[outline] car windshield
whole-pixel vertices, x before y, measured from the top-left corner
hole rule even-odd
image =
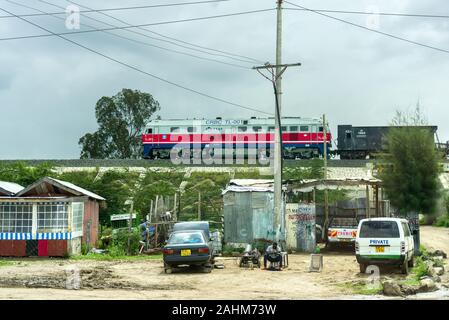
[[[180,232],[178,233],[173,233],[170,237],[168,241],[168,244],[188,244],[203,243],[204,241],[203,237],[201,233],[202,232]]]
[[[393,221],[367,221],[362,224],[360,231],[359,237],[362,238],[399,238],[400,234],[399,235],[399,230],[397,222]]]

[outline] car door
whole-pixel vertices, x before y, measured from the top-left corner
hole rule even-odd
[[[404,235],[404,241],[406,244],[406,250],[407,258],[411,258],[411,257],[413,254],[413,247],[414,247],[412,234],[410,230],[409,224],[405,222],[403,222],[401,223]]]
[[[407,235],[408,241],[407,239],[408,245],[408,249],[410,254],[409,255],[411,258],[414,254],[414,238],[412,233],[411,230],[409,223],[405,223],[405,224],[407,231],[408,237]]]

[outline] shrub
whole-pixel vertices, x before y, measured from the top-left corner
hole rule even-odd
[[[413,273],[415,274],[415,278],[418,280],[423,277],[426,276],[428,276],[428,269],[427,265],[423,259],[423,257],[417,257],[415,266],[413,269]]]
[[[241,247],[236,247],[228,245],[224,245],[222,251],[222,255],[225,256],[232,256],[233,253],[243,253],[245,250],[245,248]]]
[[[112,256],[120,256],[128,254],[128,237],[130,237],[130,252],[132,256],[138,253],[140,248],[140,244],[141,236],[138,230],[133,229],[132,233],[130,235],[127,229],[123,229],[121,230],[117,230],[112,236],[112,240],[109,246],[109,254]]]
[[[445,214],[447,215],[445,215],[438,217],[434,223],[435,226],[440,227],[444,227],[449,228],[449,215]]]

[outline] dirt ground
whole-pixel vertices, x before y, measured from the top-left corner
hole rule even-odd
[[[357,295],[345,284],[363,281],[366,276],[360,274],[357,262],[351,250],[324,252],[324,270],[320,273],[308,273],[310,258],[308,254],[289,254],[289,267],[280,272],[275,272],[256,269],[239,269],[236,258],[221,258],[217,261],[224,265],[225,269],[215,269],[209,274],[193,269],[180,269],[171,274],[164,274],[161,260],[115,261],[105,261],[50,259],[9,259],[0,261],[7,261],[6,265],[0,266],[0,299],[239,299],[243,300],[258,299],[370,299],[374,297]],[[422,243],[430,249],[441,249],[449,253],[449,229],[423,227],[421,233]],[[81,280],[79,284],[80,289],[67,289],[72,269],[78,270]],[[394,270],[386,270],[389,277],[404,277]],[[446,293],[435,296],[427,296],[422,298],[447,297]]]

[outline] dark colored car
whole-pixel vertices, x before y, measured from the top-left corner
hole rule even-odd
[[[214,260],[213,247],[212,243],[203,231],[199,230],[180,230],[178,231],[174,231],[170,236],[163,250],[164,269],[165,273],[171,273],[173,268],[184,265],[189,266],[202,266],[206,272],[211,272],[213,267]]]

